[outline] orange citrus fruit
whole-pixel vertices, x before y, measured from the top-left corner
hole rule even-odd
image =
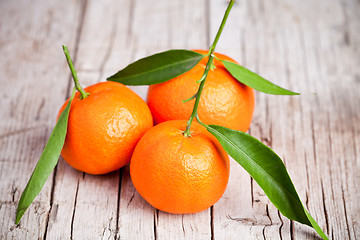
[[[91,94],[82,100],[78,91],[72,101],[69,115],[66,139],[61,154],[64,159],[74,168],[87,173],[94,174],[104,174],[118,169],[129,163],[133,151],[138,141],[145,132],[154,125],[151,113],[146,103],[130,89],[122,84],[114,82],[103,82],[85,88],[86,92]],[[60,110],[59,114],[63,111],[69,100],[67,100]]]
[[[208,208],[217,202],[223,194],[227,186],[229,175],[229,160],[228,156],[216,138],[197,122],[193,122],[191,129],[192,137],[186,137],[182,134],[186,127],[186,120],[174,120],[161,123],[152,128],[144,134],[138,143],[134,151],[130,164],[130,174],[134,186],[141,196],[153,206],[158,209],[166,212],[180,214],[200,212]]]
[[[209,71],[201,97],[198,110],[199,117],[203,123],[221,125],[235,130],[246,131],[249,129],[253,114],[255,101],[253,89],[237,81],[225,68],[221,61],[214,59],[213,64],[214,68]],[[197,92],[199,85],[198,81],[204,72],[208,57],[206,57],[199,62],[193,69],[169,81],[162,83],[150,86],[148,92],[147,101],[156,123],[172,120],[181,119],[189,119],[194,105],[195,99],[185,103],[181,101],[191,97]],[[217,58],[234,62],[234,60],[222,54],[214,53]],[[194,51],[204,54],[208,51],[199,50]]]

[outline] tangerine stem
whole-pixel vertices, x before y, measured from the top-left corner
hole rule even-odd
[[[210,69],[211,63],[213,59],[213,54],[211,53],[207,64],[202,78],[205,80],[201,81],[199,88],[196,95],[196,98],[193,110],[191,115],[187,123],[186,130],[185,128],[184,135],[186,137],[190,137],[191,135],[190,128],[193,121],[195,117],[198,118],[198,116],[197,112],[201,94],[204,87],[206,78]]]
[[[77,73],[73,65],[73,63],[71,59],[70,54],[66,45],[62,45],[63,50],[67,60],[68,65],[72,74],[75,85],[75,87],[81,94],[81,99],[87,98],[86,97],[90,94],[86,92],[79,83],[79,82],[78,78]]]
[[[191,137],[191,133],[190,131],[191,125],[194,119],[194,118],[199,119],[197,111],[201,95],[203,89],[205,84],[206,78],[212,65],[213,60],[215,56],[214,55],[215,48],[220,37],[226,22],[231,9],[235,1],[236,0],[231,0],[226,10],[223,18],[213,43],[209,49],[208,56],[209,54],[209,58],[204,71],[203,76],[202,74],[200,85],[197,92],[194,96],[196,96],[196,98],[193,110],[191,115],[187,123],[186,129],[183,133],[185,137]]]
[[[217,33],[213,43],[211,47],[210,48],[210,52],[212,49],[212,53],[213,52],[216,46],[222,32],[227,20],[229,14],[232,7],[235,2],[235,0],[231,0],[230,2],[229,0],[229,4],[226,10],[223,18]]]

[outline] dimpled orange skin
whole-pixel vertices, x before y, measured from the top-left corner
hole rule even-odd
[[[182,214],[199,212],[208,208],[217,202],[221,197],[226,189],[229,177],[229,159],[227,154],[221,146],[217,139],[198,123],[194,121],[191,127],[192,137],[186,137],[182,134],[186,126],[186,120],[174,120],[161,123],[150,129],[141,139],[135,149],[130,164],[130,173],[132,181],[136,189],[143,198],[156,208],[169,213]]]
[[[153,126],[153,121],[151,113],[146,103],[137,95],[133,91],[122,84],[114,82],[101,82],[84,89],[91,94],[84,99],[80,100],[80,93],[77,92],[72,102],[70,110],[66,139],[61,154],[64,159],[74,168],[87,173],[94,174],[104,174],[118,169],[129,163],[133,151],[138,141],[145,132]],[[67,100],[60,110],[59,114],[63,111],[69,100]]]
[[[199,104],[198,113],[201,121],[207,124],[212,124],[221,125],[232,129],[246,132],[249,129],[253,114],[255,102],[253,89],[237,81],[225,68],[221,61],[214,59],[214,63],[215,69],[209,71]],[[194,105],[195,100],[184,103],[181,101],[191,97],[197,92],[199,85],[196,81],[200,79],[204,71],[208,58],[206,57],[199,62],[193,69],[169,81],[159,84],[151,85],[148,92],[147,101],[154,118],[155,123],[178,119],[189,119]],[[215,53],[215,57],[237,63],[233,59],[221,54]],[[194,50],[205,55],[208,51],[199,50]]]

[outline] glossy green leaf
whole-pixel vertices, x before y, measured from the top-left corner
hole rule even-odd
[[[141,59],[129,65],[115,74],[106,80],[119,82],[126,85],[150,85],[164,82],[180,75],[188,71],[194,67],[205,55],[192,51],[178,49],[180,50],[171,50],[155,54]]]
[[[230,73],[230,74],[240,82],[258,91],[259,91],[270,94],[277,95],[299,95],[299,93],[296,93],[283,88],[274,84],[255,73],[251,71],[244,67],[232,62],[225,60],[221,60],[223,63],[225,67]]]
[[[323,239],[328,239],[315,221],[310,215],[304,207],[299,197],[284,165],[281,159],[268,147],[255,138],[248,134],[223,127],[214,125],[206,126],[207,130],[217,138],[227,153],[243,167],[253,178],[263,190],[270,200],[279,210],[282,214],[292,220],[305,224],[314,228]]]
[[[75,90],[73,93],[67,105],[63,111],[60,115],[56,124],[45,147],[35,168],[21,196],[18,206],[16,215],[16,219],[15,223],[18,224],[20,221],[23,215],[38,194],[41,190],[47,179],[55,167],[57,163],[63,147],[65,140],[67,130],[68,120],[71,102],[74,97]]]

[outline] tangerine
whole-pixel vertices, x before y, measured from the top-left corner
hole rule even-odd
[[[249,129],[253,114],[255,101],[253,89],[237,81],[225,68],[221,61],[214,59],[213,64],[213,68],[209,71],[201,97],[199,104],[198,111],[199,118],[206,124],[215,124],[224,126],[232,129],[246,132]],[[159,123],[170,120],[183,119],[189,119],[196,99],[185,103],[181,101],[192,97],[197,91],[200,84],[196,82],[201,78],[209,58],[207,57],[201,60],[194,68],[183,74],[173,79],[163,83],[152,85],[149,88],[147,99],[148,104],[154,118],[155,123]],[[236,63],[234,60],[222,54],[214,53],[217,58],[230,61]],[[200,50],[195,50],[196,52],[204,54],[208,51]]]
[[[85,88],[86,92],[91,94],[82,100],[78,91],[72,101],[69,115],[67,133],[64,145],[61,154],[64,159],[74,168],[81,171],[92,174],[104,174],[118,169],[129,163],[133,151],[138,141],[145,132],[154,125],[151,113],[145,101],[130,89],[122,84],[114,82],[101,82]],[[58,116],[63,111],[69,100],[69,98],[61,108]]]
[[[145,133],[138,143],[134,151],[130,164],[130,174],[134,186],[141,196],[153,206],[158,209],[166,212],[180,214],[200,212],[208,208],[217,202],[221,197],[226,189],[229,177],[229,157],[216,138],[212,135],[202,126],[195,121],[191,126],[191,137],[185,137],[183,133],[186,127],[186,120],[174,120],[164,122],[157,125]]]

